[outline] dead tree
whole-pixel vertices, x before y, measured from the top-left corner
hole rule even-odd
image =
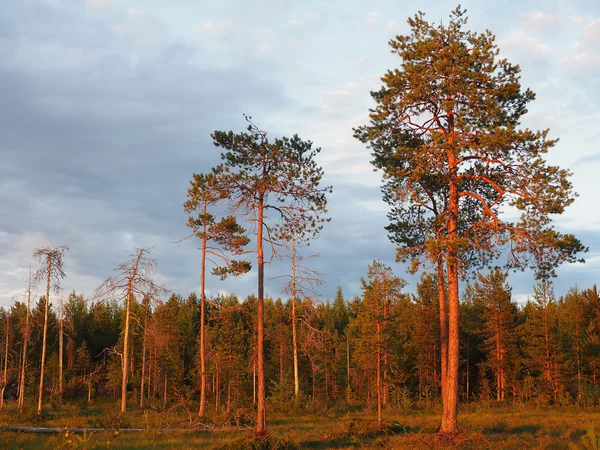
[[[139,297],[156,298],[165,294],[169,291],[163,286],[154,283],[151,277],[156,264],[155,260],[149,257],[150,249],[146,248],[137,248],[129,253],[130,259],[120,265],[115,269],[116,275],[106,279],[96,291],[96,298],[111,296],[124,299],[126,306],[126,315],[123,333],[124,335],[122,361],[121,411],[126,412],[129,354],[129,341],[131,313],[131,305],[137,295]]]
[[[70,249],[66,246],[61,246],[54,248],[42,247],[35,250],[32,256],[42,264],[42,267],[35,273],[33,279],[36,284],[44,280],[46,281],[46,289],[44,315],[44,324],[43,329],[40,380],[39,385],[37,413],[41,415],[43,396],[44,372],[45,368],[46,348],[50,291],[52,288],[57,295],[61,289],[61,281],[66,276],[63,269],[63,261],[65,252]]]
[[[298,247],[307,245],[307,241],[301,241],[293,237],[289,240],[289,255],[284,255],[283,258],[289,258],[291,267],[290,274],[283,275],[275,278],[280,278],[287,279],[284,286],[284,291],[291,296],[293,364],[294,372],[294,394],[297,399],[300,394],[300,390],[298,362],[298,300],[305,300],[316,297],[316,288],[322,284],[319,273],[307,267],[303,261],[320,256],[314,253],[307,256],[302,256],[298,251]]]

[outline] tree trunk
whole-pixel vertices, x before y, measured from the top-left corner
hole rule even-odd
[[[52,263],[49,255],[47,258],[47,284],[45,302],[44,322],[42,344],[41,366],[40,373],[40,379],[38,397],[38,401],[37,414],[41,415],[43,396],[44,371],[45,369],[46,346],[47,336],[48,319],[49,303],[49,297],[51,278],[51,267]]]
[[[163,396],[163,405],[166,406],[167,402],[168,383],[168,376],[166,370],[165,373],[164,377]]]
[[[347,403],[350,403],[351,390],[350,375],[350,358],[349,341],[349,337],[348,330],[346,330],[346,344],[347,370]]]
[[[205,332],[205,314],[206,296],[205,292],[206,270],[207,233],[207,225],[205,219],[203,228],[204,236],[202,243],[201,268],[201,294],[200,317],[200,372],[201,383],[200,388],[200,404],[198,416],[202,419],[205,415],[206,393],[206,384],[207,380],[206,367],[206,355]],[[206,214],[207,208],[207,204],[205,201],[204,206],[204,214]]]
[[[581,359],[580,344],[579,321],[576,325],[576,341],[577,363],[577,386],[578,384],[577,397],[578,401],[580,401],[582,397],[581,374]]]
[[[140,407],[143,408],[144,406],[144,389],[146,369],[146,357],[147,335],[148,321],[149,299],[145,297],[144,302],[144,330],[142,348],[142,363],[141,372],[140,395]]]
[[[263,244],[263,222],[264,206],[261,198],[261,200],[258,206],[257,223],[257,250],[258,272],[257,331],[257,342],[258,389],[257,412],[257,422],[256,429],[257,435],[264,435],[267,433],[266,424],[266,401],[265,382],[264,359],[264,267]]]
[[[29,329],[30,308],[31,290],[31,269],[30,267],[29,280],[28,282],[27,311],[25,329],[23,345],[23,350],[21,372],[19,389],[18,404],[19,410],[22,411],[24,404],[24,398],[26,379],[27,354],[28,348],[30,330]]]
[[[459,342],[459,289],[457,237],[457,230],[459,211],[458,173],[454,149],[454,143],[451,136],[447,153],[447,158],[450,171],[449,190],[448,240],[447,261],[448,293],[448,350],[446,378],[444,384],[445,391],[442,397],[443,403],[442,421],[439,433],[449,436],[454,436],[458,431],[457,417],[458,401]],[[448,118],[450,130],[453,134],[452,114],[450,113]]]
[[[63,353],[64,341],[64,330],[63,309],[61,303],[61,308],[60,315],[61,315],[59,323],[59,404],[62,408],[63,384],[63,361],[64,357]]]
[[[129,330],[131,307],[131,283],[128,287],[126,303],[126,316],[125,320],[124,343],[123,351],[122,372],[121,401],[121,412],[126,412],[127,406],[127,394],[128,372],[129,350]]]
[[[296,285],[295,262],[295,240],[292,239],[292,256],[291,283],[292,305],[292,332],[294,377],[294,394],[297,399],[299,395],[299,381],[298,358],[297,335],[296,299]]]
[[[440,348],[441,370],[441,380],[440,385],[442,398],[444,398],[446,387],[445,385],[447,376],[448,344],[448,322],[445,291],[444,284],[444,271],[442,258],[438,258],[437,264],[438,280],[439,322],[440,320]]]
[[[256,364],[256,356],[254,353],[253,358],[253,404],[257,404],[257,383]]]
[[[378,424],[381,428],[382,418],[381,414],[382,410],[382,397],[381,374],[381,365],[382,359],[381,350],[381,325],[379,317],[379,300],[377,300],[377,322],[376,326],[377,330],[377,365],[376,369],[377,373],[376,385],[377,391],[377,412]]]
[[[3,407],[4,399],[4,395],[7,383],[8,354],[9,346],[9,328],[10,324],[9,319],[9,315],[7,312],[6,317],[6,328],[5,343],[4,362],[3,379],[2,388],[0,392],[0,409],[4,408]]]

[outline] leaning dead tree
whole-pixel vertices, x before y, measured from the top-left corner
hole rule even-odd
[[[316,289],[323,283],[320,277],[320,273],[308,267],[305,263],[307,260],[318,257],[319,254],[314,253],[304,256],[299,253],[298,247],[307,246],[309,242],[300,240],[294,237],[291,237],[288,245],[290,253],[281,257],[290,261],[290,273],[276,277],[277,278],[286,280],[284,286],[284,292],[291,296],[292,314],[292,336],[293,358],[294,380],[294,395],[297,399],[300,394],[299,372],[298,365],[298,325],[299,321],[298,300],[307,300],[317,297]]]
[[[142,298],[155,298],[165,295],[168,291],[164,286],[156,284],[152,279],[152,273],[156,265],[156,261],[149,257],[150,249],[146,248],[137,248],[129,253],[130,259],[118,266],[114,271],[115,275],[106,279],[99,287],[96,292],[96,298],[104,297],[123,298],[126,305],[126,315],[123,333],[122,376],[121,397],[121,412],[125,412],[127,405],[127,393],[129,354],[129,341],[131,313],[131,305],[136,296]]]
[[[37,259],[42,265],[34,275],[33,279],[36,284],[42,281],[46,280],[46,290],[44,310],[44,321],[42,339],[42,347],[40,377],[38,397],[38,402],[37,413],[41,414],[43,398],[43,391],[47,336],[49,303],[49,297],[51,288],[57,295],[61,289],[61,282],[66,276],[63,269],[63,260],[65,252],[70,249],[66,246],[60,246],[55,248],[42,247],[35,250],[33,254],[34,259]]]

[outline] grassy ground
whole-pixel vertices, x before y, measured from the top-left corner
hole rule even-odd
[[[195,448],[218,449],[280,449],[289,448],[344,449],[365,448],[410,449],[452,448],[461,449],[600,449],[600,440],[594,435],[594,430],[600,430],[600,410],[570,408],[546,409],[504,407],[494,408],[464,408],[460,416],[461,433],[450,443],[435,435],[439,422],[439,411],[414,410],[404,414],[391,412],[386,415],[383,431],[379,429],[372,413],[362,411],[298,415],[294,417],[271,414],[269,422],[270,441],[253,441],[251,425],[244,425],[244,414],[230,417],[227,423],[222,419],[206,423],[198,421],[194,413],[182,407],[167,411],[134,409],[122,417],[113,406],[79,408],[71,404],[56,412],[49,412],[40,418],[33,412],[19,413],[10,405],[0,413],[0,426],[17,425],[48,427],[96,427],[149,428],[145,431],[136,433],[116,432],[100,432],[85,436],[65,432],[54,435],[37,435],[8,432],[0,432],[0,449],[61,449],[65,448],[90,449],[104,448],[125,449],[190,449]]]

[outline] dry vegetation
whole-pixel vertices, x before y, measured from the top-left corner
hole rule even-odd
[[[63,433],[50,435],[28,434],[3,431],[0,448],[22,449],[101,448],[145,448],[268,449],[306,448],[329,449],[374,448],[403,448],[420,449],[443,448],[472,449],[600,449],[600,441],[594,431],[600,428],[600,409],[560,408],[541,408],[506,406],[488,407],[480,405],[465,406],[460,417],[461,432],[451,441],[436,434],[439,427],[439,409],[415,409],[403,414],[386,411],[382,429],[378,428],[375,411],[333,411],[311,414],[303,413],[295,417],[274,415],[270,423],[270,435],[268,439],[255,438],[252,423],[243,411],[229,417],[209,418],[199,423],[197,416],[183,405],[168,410],[154,409],[134,409],[125,416],[120,413],[116,405],[86,407],[67,405],[60,411],[48,411],[39,419],[35,411],[20,413],[11,405],[0,413],[0,426],[19,425],[64,428]],[[75,434],[69,430],[77,427],[86,428],[118,428],[114,431]],[[144,428],[142,432],[127,432],[127,428]]]

